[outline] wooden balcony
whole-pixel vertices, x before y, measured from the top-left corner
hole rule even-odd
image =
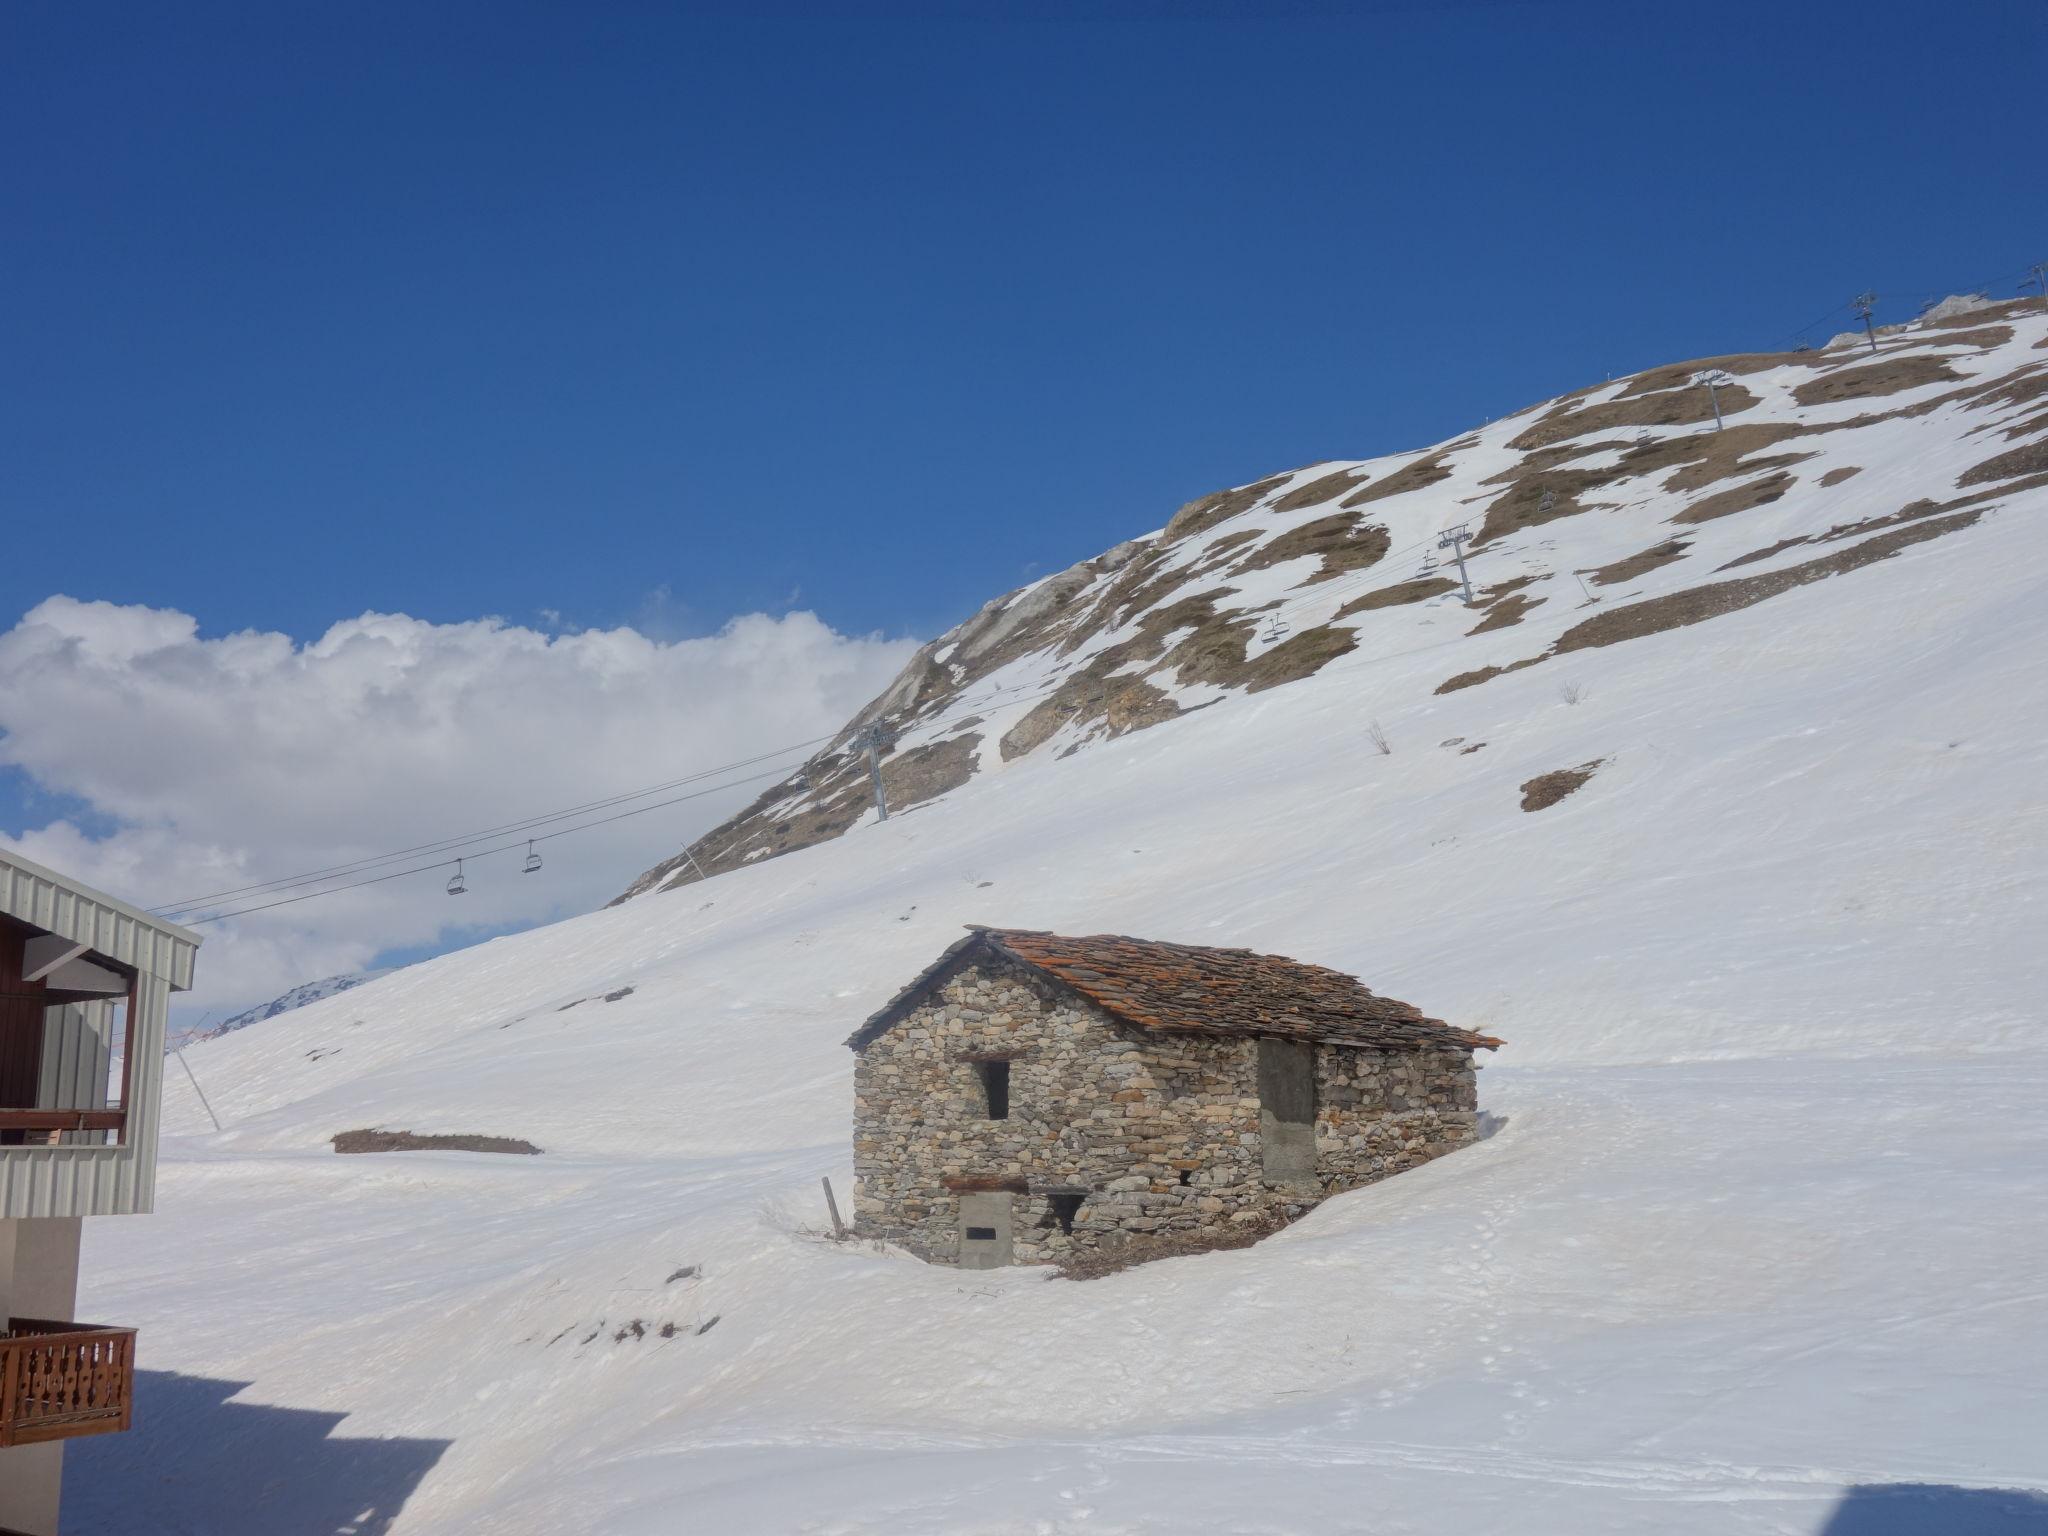
[[[37,1319],[13,1318],[0,1336],[0,1448],[127,1430],[132,1420],[134,1330]]]

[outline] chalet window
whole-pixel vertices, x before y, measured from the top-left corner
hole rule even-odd
[[[1079,1191],[1056,1191],[1049,1194],[1048,1198],[1051,1215],[1063,1233],[1070,1235],[1085,1194]]]
[[[974,1063],[984,1089],[988,1118],[995,1120],[1007,1119],[1009,1112],[1010,1062],[1006,1060],[985,1060]]]

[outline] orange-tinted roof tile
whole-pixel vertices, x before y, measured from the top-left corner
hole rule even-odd
[[[1446,1024],[1403,1002],[1377,995],[1350,975],[1284,957],[1107,935],[1068,937],[1040,931],[975,927],[857,1030],[847,1043],[858,1050],[893,1024],[921,993],[982,947],[1052,979],[1123,1022],[1150,1030],[1271,1036],[1390,1049],[1497,1047],[1501,1041]]]

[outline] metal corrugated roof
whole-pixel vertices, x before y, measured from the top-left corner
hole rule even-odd
[[[190,987],[194,960],[201,936],[46,868],[10,850],[0,849],[0,913],[81,944],[101,957],[163,979],[175,991]]]

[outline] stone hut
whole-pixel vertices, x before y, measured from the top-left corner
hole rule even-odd
[[[855,1231],[969,1269],[1057,1260],[1146,1235],[1221,1235],[1291,1218],[1327,1196],[1379,1180],[1466,1145],[1477,1137],[1474,1051],[1500,1044],[1373,993],[1351,976],[1277,956],[1101,935],[1086,937],[975,927],[855,1032]]]

